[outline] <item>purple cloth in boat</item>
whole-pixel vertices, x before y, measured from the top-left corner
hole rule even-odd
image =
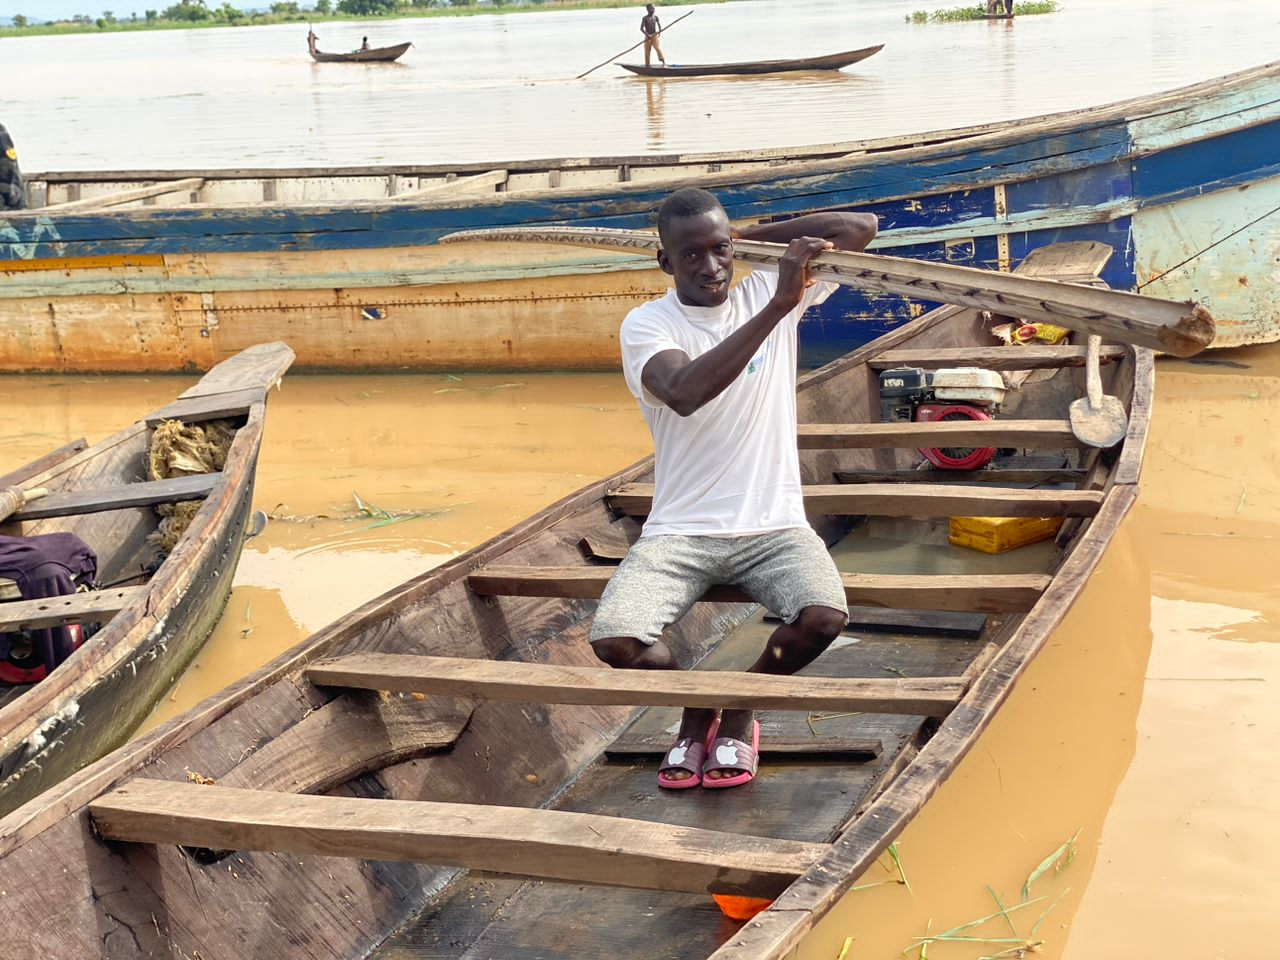
[[[0,536],[0,577],[11,579],[16,582],[23,598],[28,600],[65,595],[76,591],[76,580],[93,582],[97,571],[97,557],[93,550],[74,534],[60,532],[26,537]],[[73,650],[71,635],[64,626],[28,631],[35,647],[50,670],[67,658]],[[0,632],[0,657],[8,658],[10,652],[9,635]]]

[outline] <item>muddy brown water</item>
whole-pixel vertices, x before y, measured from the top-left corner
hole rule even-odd
[[[970,755],[897,841],[908,887],[887,860],[859,883],[888,882],[849,894],[795,952],[799,960],[851,959],[897,957],[914,943],[997,911],[993,890],[1010,913],[957,934],[989,940],[930,943],[927,957],[944,960],[991,956],[1025,941],[1039,942],[1037,956],[1072,960],[1249,958],[1265,955],[1280,886],[1280,768],[1273,751],[1280,734],[1280,638],[1273,558],[1280,532],[1280,345],[1211,355],[1205,363],[1161,360],[1141,498],[1080,599]],[[648,437],[619,375],[287,377],[271,401],[254,505],[273,516],[264,533],[246,545],[226,614],[204,651],[150,720],[153,726],[252,670],[338,615],[494,534],[559,497],[646,454]],[[96,441],[191,383],[184,377],[8,378],[0,380],[1,469],[9,469],[79,435]],[[1021,888],[1040,863],[1074,836],[1074,859],[1035,878],[1024,906]]]

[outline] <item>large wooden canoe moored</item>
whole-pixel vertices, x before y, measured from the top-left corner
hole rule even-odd
[[[1118,251],[1103,272],[1108,286],[1173,299],[1196,299],[1215,314],[1221,347],[1280,338],[1280,293],[1267,272],[1280,256],[1280,66],[1279,62],[1169,92],[1069,113],[873,140],[721,153],[493,161],[479,164],[273,170],[154,170],[27,173],[34,209],[0,216],[0,370],[199,370],[264,337],[289,341],[302,368],[351,370],[606,369],[618,366],[617,319],[630,307],[666,292],[667,280],[649,254],[531,245],[442,248],[433,241],[455,230],[547,225],[651,229],[656,208],[675,186],[700,185],[712,190],[739,223],[833,208],[875,212],[881,225],[872,251],[910,258],[1008,271],[1044,243],[1081,239],[1107,243]],[[931,300],[845,288],[811,313],[801,326],[802,360],[816,366],[925,311]]]
[[[97,590],[43,599],[12,599],[0,604],[0,630],[9,634],[69,624],[102,625],[73,653],[37,683],[0,687],[0,811],[9,811],[125,741],[198,650],[216,624],[228,596],[246,532],[263,429],[266,394],[289,367],[293,354],[279,343],[250,348],[219,365],[170,404],[95,445],[76,442],[0,479],[0,485],[48,491],[11,514],[0,530],[7,536],[29,537],[60,532],[75,533],[97,556]],[[207,426],[212,420],[233,431],[221,470],[143,481],[155,428],[169,421]],[[157,505],[199,503],[185,530],[155,541],[162,522]]]
[[[656,66],[641,64],[617,63],[620,67],[636,74],[647,77],[683,77],[729,75],[746,75],[823,70],[838,70],[866,59],[883,49],[883,44],[843,52],[806,58],[737,62],[713,64],[664,64]]]
[[[804,377],[798,395],[800,460],[812,520],[844,566],[852,632],[795,678],[745,673],[769,627],[742,594],[715,588],[667,633],[687,672],[610,671],[596,662],[585,639],[596,599],[638,530],[651,493],[651,459],[581,490],[479,547],[370,601],[235,685],[81,772],[0,821],[0,887],[17,922],[0,929],[0,955],[49,958],[179,956],[348,958],[371,956],[779,959],[881,853],[969,749],[1081,589],[1136,495],[1153,385],[1152,354],[1144,348],[1104,345],[1103,388],[1125,405],[1125,437],[1106,452],[1085,447],[1072,432],[1067,409],[1079,395],[1083,346],[999,347],[982,309],[949,304]],[[660,794],[654,774],[680,704],[762,708],[764,766],[748,787]],[[1019,382],[993,420],[880,422],[879,371],[904,366],[980,365]],[[1147,338],[1160,324],[1132,299],[1043,279],[1090,281],[1109,252],[1094,243],[1040,250],[1008,282],[1052,314]],[[946,543],[949,516],[1061,518],[1058,538],[992,557]],[[925,470],[918,447],[984,446],[1015,452],[971,473]],[[775,905],[738,929],[713,908],[709,892],[775,899]],[[892,561],[904,548],[919,551],[905,566]]]

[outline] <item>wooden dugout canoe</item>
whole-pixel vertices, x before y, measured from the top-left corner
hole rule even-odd
[[[1128,433],[1105,457],[1081,449],[1067,425],[1067,406],[1078,394],[1082,347],[998,348],[979,310],[948,305],[803,378],[798,400],[802,472],[816,527],[857,572],[844,574],[858,643],[838,642],[802,675],[780,679],[740,673],[762,643],[761,612],[732,591],[716,590],[667,632],[670,644],[693,672],[656,674],[600,669],[585,640],[596,597],[638,528],[653,470],[648,459],[586,488],[456,559],[412,579],[327,627],[254,674],[95,764],[0,821],[0,885],[23,922],[0,930],[0,954],[76,959],[109,944],[113,960],[149,956],[354,958],[425,950],[435,957],[646,957],[781,958],[874,861],[967,752],[1080,591],[1135,497],[1154,379],[1150,352],[1107,346],[1104,387],[1126,404]],[[654,773],[678,704],[764,704],[763,769],[749,788],[659,795]],[[990,424],[878,424],[877,370],[907,362],[1037,368]],[[1058,539],[992,558],[938,542],[949,515],[973,513],[1068,515]],[[922,472],[916,446],[976,442],[1027,453],[983,474]],[[1086,281],[1105,257],[1094,244],[1038,253],[1023,272]],[[775,906],[738,929],[713,909],[708,890],[777,898]],[[917,543],[929,576],[886,565],[886,546]],[[841,712],[811,735],[807,710]]]
[[[405,53],[413,43],[409,42],[383,47],[367,48],[341,53],[326,53],[317,48],[314,34],[308,33],[308,49],[313,60],[320,63],[345,62],[371,63],[376,62],[393,62]]]
[[[222,363],[171,403],[91,447],[79,442],[8,475],[5,482],[49,489],[49,494],[11,515],[2,528],[5,534],[26,536],[62,531],[74,532],[97,553],[99,591],[46,600],[16,600],[0,604],[0,628],[6,631],[71,623],[102,623],[101,629],[44,679],[31,686],[0,688],[0,811],[7,812],[124,742],[203,644],[222,613],[240,555],[250,509],[268,391],[288,368],[293,354],[284,344],[263,344]],[[142,482],[153,427],[165,418],[193,423],[229,418],[237,428],[221,472]],[[192,500],[203,502],[185,532],[166,556],[146,539],[161,522],[154,505]]]
[[[672,64],[655,66],[640,64],[618,63],[620,67],[638,75],[649,77],[682,77],[728,75],[749,75],[820,70],[838,70],[866,59],[883,49],[883,44],[848,51],[806,58],[712,64]]]
[[[629,307],[664,293],[668,282],[649,255],[545,247],[442,249],[433,241],[456,230],[549,224],[649,229],[660,201],[677,185],[698,184],[713,190],[738,222],[828,209],[863,209],[881,218],[873,252],[1008,271],[1043,243],[1095,239],[1119,250],[1104,270],[1110,287],[1205,304],[1218,319],[1218,346],[1263,342],[1280,337],[1280,293],[1266,271],[1280,256],[1280,66],[1278,62],[1157,95],[1037,118],[880,139],[728,153],[515,160],[479,164],[276,170],[206,170],[33,173],[28,178],[35,210],[0,216],[0,370],[199,370],[265,336],[288,340],[305,370],[615,369],[617,320]],[[809,316],[800,328],[804,363],[822,363],[927,310],[934,302],[845,288]]]

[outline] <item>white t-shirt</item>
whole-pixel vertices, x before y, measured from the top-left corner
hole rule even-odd
[[[650,428],[655,448],[655,496],[642,536],[670,534],[732,536],[807,526],[800,485],[796,430],[797,324],[806,307],[826,300],[837,284],[822,281],[807,289],[800,305],[780,321],[742,372],[723,392],[688,417],[682,417],[643,388],[642,371],[651,358],[661,352],[678,348],[693,360],[715,346],[765,308],[777,288],[778,272],[758,267],[732,289],[725,303],[712,308],[681,304],[674,290],[631,311],[622,323],[620,338],[625,378]]]

